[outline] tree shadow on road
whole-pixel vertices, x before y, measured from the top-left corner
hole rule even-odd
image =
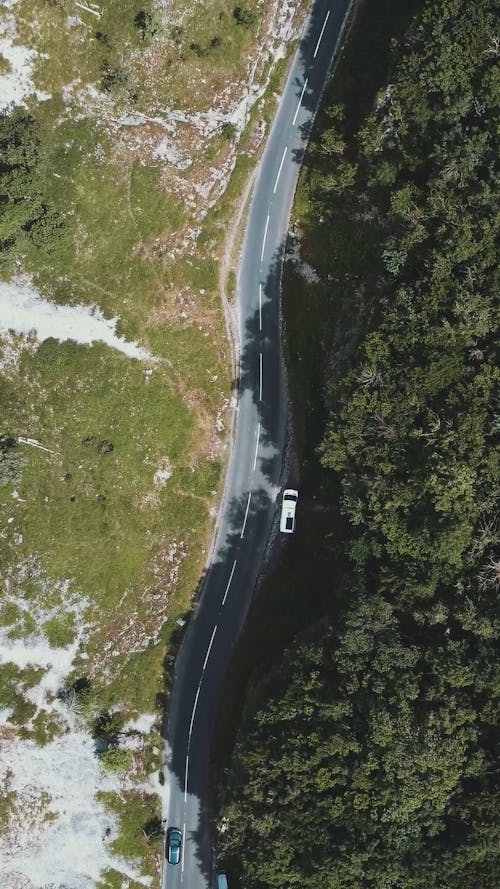
[[[211,831],[208,776],[209,752],[219,698],[230,656],[239,636],[258,581],[260,565],[277,515],[277,495],[283,481],[295,485],[296,478],[282,479],[282,463],[288,422],[287,389],[281,333],[280,289],[286,237],[276,250],[269,270],[260,284],[261,299],[247,319],[242,330],[238,388],[240,410],[227,489],[212,563],[200,582],[191,619],[186,629],[177,657],[166,737],[169,753],[166,763],[175,792],[197,807],[198,826],[188,837],[191,851],[208,884],[212,880],[210,843]],[[309,113],[307,122],[299,123],[301,145],[292,151],[292,161],[300,167],[322,89],[321,66],[312,64],[319,35],[325,20],[325,4],[320,3],[312,11],[309,30],[298,49],[303,73],[293,83],[293,92],[302,109]],[[219,666],[215,657],[208,661],[207,636],[220,614],[236,563],[239,571],[238,601],[234,605],[232,647]],[[243,454],[250,467],[247,480],[241,475],[236,485],[231,485],[235,464]],[[221,672],[213,676],[209,703],[203,700],[204,669]],[[248,405],[248,416],[256,417],[255,427],[243,424],[242,415]],[[196,757],[196,763],[189,763],[189,780],[186,787],[187,755]],[[339,17],[345,2],[332,12],[332,20]],[[204,735],[200,736],[197,721],[202,714]],[[254,464],[248,457],[259,441]],[[332,52],[324,43],[320,52]],[[292,343],[288,360],[294,360]]]

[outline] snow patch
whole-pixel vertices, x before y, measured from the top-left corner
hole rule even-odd
[[[71,668],[78,646],[78,642],[64,648],[53,649],[44,638],[34,638],[9,640],[7,628],[0,628],[0,665],[8,663],[14,664],[19,668],[24,669],[29,666],[38,666],[46,669],[50,675],[48,686],[54,695],[62,685]]]
[[[109,846],[118,835],[115,818],[96,797],[96,791],[108,789],[97,759],[92,738],[84,730],[59,737],[41,748],[34,741],[0,740],[0,780],[6,791],[16,793],[16,801],[0,842],[2,853],[0,872],[3,889],[15,889],[21,876],[35,889],[66,886],[72,889],[93,889],[104,869],[109,867],[145,886],[151,885],[151,878],[142,876],[136,865],[112,854]]]
[[[124,726],[122,732],[133,732],[131,731],[139,732],[143,734],[149,734],[158,718],[157,714],[145,713],[134,719],[127,722]]]
[[[5,726],[11,718],[13,711],[11,707],[6,707],[4,708],[0,708],[0,727]]]
[[[5,577],[2,604],[13,606],[20,615],[16,623],[18,628],[23,627],[24,617],[36,622],[37,629],[23,638],[10,638],[11,626],[0,626],[0,667],[8,662],[23,670],[29,667],[38,667],[45,671],[39,683],[25,692],[25,697],[39,709],[57,714],[70,729],[74,724],[74,716],[56,696],[72,669],[74,660],[86,637],[89,627],[84,618],[88,605],[86,599],[71,593],[67,581],[51,584],[52,607],[43,607],[31,599],[26,599],[18,585],[29,578],[43,588],[44,584],[38,564],[34,561],[20,565],[18,575]],[[65,647],[52,647],[43,631],[44,624],[55,618],[71,619],[75,628],[73,641]]]
[[[49,94],[35,89],[32,78],[34,61],[38,54],[33,50],[16,43],[15,42],[17,36],[15,18],[13,14],[7,14],[4,18],[0,18],[0,55],[8,62],[10,69],[7,73],[0,75],[0,111],[4,111],[15,105],[24,105],[27,97],[34,94],[41,101],[51,98]],[[15,3],[9,3],[6,9],[12,9]]]
[[[39,709],[56,718],[65,732],[42,746],[32,740],[16,737],[17,728],[12,721],[13,711],[9,707],[0,711],[0,786],[5,795],[15,794],[0,839],[0,883],[3,889],[38,889],[70,887],[74,889],[93,889],[105,869],[112,868],[127,878],[145,886],[151,886],[151,878],[141,874],[139,862],[126,860],[112,853],[111,845],[118,835],[117,817],[105,808],[98,796],[99,792],[116,792],[120,790],[118,777],[104,772],[96,755],[95,743],[70,694],[57,696],[72,670],[75,657],[80,651],[89,627],[83,619],[88,602],[71,592],[69,582],[50,583],[43,575],[36,558],[22,563],[5,577],[3,603],[13,605],[22,613],[16,624],[17,631],[23,624],[22,614],[35,621],[37,630],[23,638],[9,639],[10,626],[0,629],[0,664],[14,663],[21,669],[33,665],[45,671],[39,682],[22,693]],[[49,618],[73,614],[75,629],[74,642],[64,647],[51,647],[43,634],[43,625]],[[149,724],[149,713],[137,722],[144,727]],[[30,583],[30,599],[23,594],[23,586]],[[52,601],[51,608],[39,603]]]
[[[39,342],[52,338],[60,340],[73,340],[80,344],[91,344],[95,342],[102,342],[132,358],[140,360],[154,360],[149,352],[137,344],[117,335],[115,331],[118,318],[106,319],[97,306],[76,305],[72,306],[59,306],[41,297],[28,276],[14,277],[10,282],[0,281],[0,335],[8,334],[12,331],[32,337],[34,331]]]
[[[153,158],[161,160],[174,166],[180,170],[184,170],[192,165],[192,159],[188,157],[183,157],[177,145],[168,137],[164,137],[157,146],[153,153]]]
[[[72,28],[77,27],[84,24],[83,20],[80,17],[72,15],[68,15],[66,19],[65,26],[68,30]]]
[[[165,457],[161,460],[160,464],[153,477],[153,481],[156,488],[162,489],[170,478],[172,474],[172,467],[168,457]]]

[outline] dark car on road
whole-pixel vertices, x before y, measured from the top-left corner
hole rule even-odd
[[[168,829],[167,834],[166,855],[168,863],[173,864],[178,864],[180,860],[180,856],[182,840],[182,833],[178,828],[172,827]]]

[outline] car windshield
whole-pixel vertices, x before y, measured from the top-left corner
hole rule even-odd
[[[287,516],[286,525],[287,529],[290,530],[293,528],[293,517],[289,516],[288,518]]]

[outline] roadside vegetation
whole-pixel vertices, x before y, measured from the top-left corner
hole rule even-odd
[[[269,601],[257,603],[261,621],[249,627],[266,662],[257,668],[247,646],[242,676],[254,667],[231,759],[219,782],[221,850],[235,884],[247,887],[403,887],[451,889],[472,885],[493,889],[500,881],[497,838],[498,594],[500,588],[498,426],[498,279],[495,241],[498,237],[498,181],[495,164],[498,117],[498,44],[494,3],[427,2],[362,4],[309,147],[295,207],[294,260],[287,265],[284,296],[291,382],[304,489],[297,539],[278,571]]]

